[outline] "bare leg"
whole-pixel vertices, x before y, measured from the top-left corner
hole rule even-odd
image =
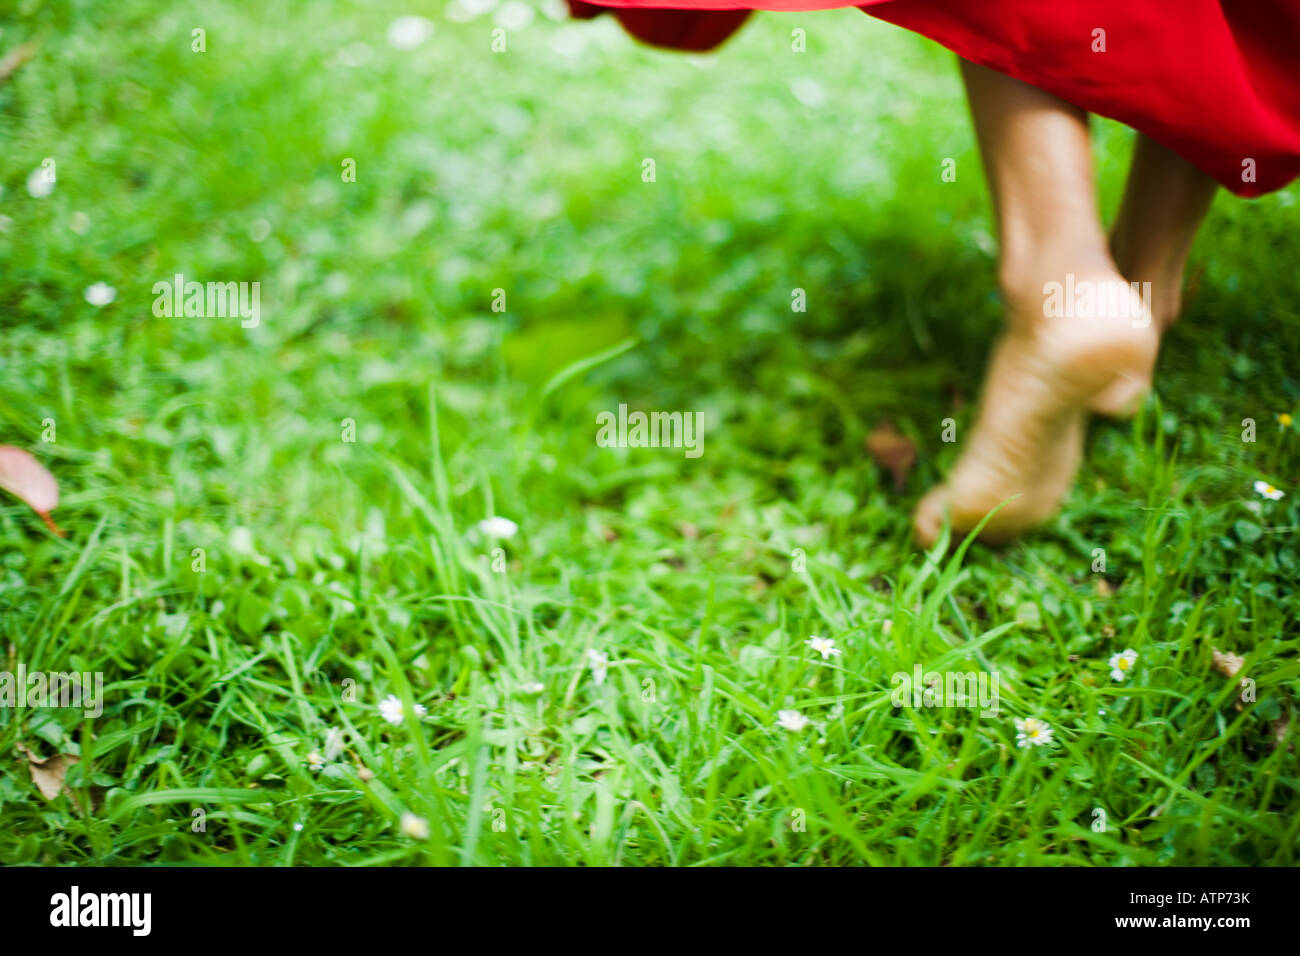
[[[1174,321],[1180,309],[1183,272],[1195,235],[1213,199],[1218,184],[1211,177],[1177,154],[1142,134],[1138,134],[1124,197],[1110,236],[1110,250],[1121,272],[1132,282],[1152,282],[1152,313],[1162,330]]]
[[[947,483],[931,491],[918,506],[914,521],[920,542],[933,542],[947,513],[958,531],[969,530],[991,510],[1011,498],[984,531],[987,538],[1006,538],[1052,515],[1071,486],[1080,461],[1087,409],[1104,393],[1116,391],[1120,382],[1148,383],[1158,347],[1158,332],[1112,260],[1097,210],[1086,113],[1056,97],[1001,74],[963,61],[962,68],[1000,234],[999,279],[1007,309],[1007,329],[994,349],[976,421]],[[1113,291],[1108,301],[1064,313],[1047,306],[1049,284]]]
[[[1122,203],[1110,236],[1110,251],[1120,271],[1130,282],[1149,283],[1152,316],[1161,333],[1178,317],[1185,264],[1196,233],[1218,186],[1212,178],[1171,150],[1138,133]],[[1121,379],[1092,399],[1090,410],[1117,417],[1131,413],[1151,383]]]

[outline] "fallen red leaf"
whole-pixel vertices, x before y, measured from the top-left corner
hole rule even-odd
[[[893,478],[896,490],[901,492],[904,488],[906,478],[917,457],[915,447],[911,440],[897,431],[891,423],[883,423],[875,428],[867,437],[865,443],[867,450],[875,462],[889,471]]]
[[[11,446],[0,446],[0,487],[14,495],[33,509],[54,534],[65,536],[51,517],[49,513],[58,506],[59,492],[56,480],[31,454],[22,449]]]

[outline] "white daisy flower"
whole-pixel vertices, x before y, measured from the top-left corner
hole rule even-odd
[[[834,639],[829,639],[816,636],[814,636],[804,642],[810,649],[821,654],[823,660],[827,660],[832,656],[841,656],[842,650],[836,647]]]
[[[806,77],[800,77],[792,80],[790,86],[793,96],[803,105],[813,109],[819,108],[825,104],[827,98],[824,88],[817,80]]]
[[[401,833],[414,840],[428,840],[430,833],[428,821],[407,810],[402,816],[400,822]]]
[[[788,731],[795,732],[803,731],[811,722],[808,718],[797,710],[789,709],[783,709],[778,712],[778,726]]]
[[[1108,660],[1108,665],[1111,669],[1110,675],[1114,681],[1125,681],[1138,658],[1137,653],[1131,649],[1127,649],[1114,655]]]
[[[101,281],[93,284],[84,290],[84,297],[86,302],[98,308],[113,302],[116,296],[116,289]]]
[[[507,0],[495,14],[494,21],[503,28],[516,31],[524,29],[531,23],[534,17],[534,12],[532,7],[518,0]]]
[[[1019,747],[1047,746],[1053,742],[1053,731],[1049,724],[1037,718],[1030,717],[1023,719],[1015,718],[1014,723],[1017,730],[1017,743]]]
[[[523,684],[520,689],[524,693],[528,695],[537,695],[542,693],[545,689],[545,685],[540,682],[533,681]]]
[[[542,13],[549,19],[557,23],[563,24],[569,22],[570,18],[567,5],[564,0],[542,0],[541,7]]]
[[[334,760],[343,754],[345,740],[343,731],[339,728],[332,727],[327,730],[323,749],[325,760]]]
[[[891,634],[893,627],[893,623],[892,619],[886,619],[882,624],[882,633],[886,636]]]
[[[500,516],[492,516],[477,523],[477,530],[484,535],[491,538],[506,539],[512,538],[518,532],[519,528],[515,522]]]
[[[588,649],[587,654],[588,665],[592,672],[597,687],[603,684],[607,676],[609,661],[608,655],[595,649]]]
[[[32,171],[27,180],[26,184],[29,194],[34,198],[43,198],[51,194],[55,186],[55,180],[51,170],[43,166]]]
[[[1267,499],[1276,501],[1284,497],[1284,493],[1265,481],[1259,480],[1254,483],[1254,489],[1258,494]]]
[[[431,37],[434,31],[434,24],[429,20],[420,16],[407,15],[393,20],[388,29],[387,37],[390,45],[399,50],[411,50],[421,45]]]
[[[319,772],[325,765],[325,760],[319,751],[313,750],[307,755],[306,760],[309,769],[314,772]]]
[[[385,721],[395,726],[401,724],[405,716],[402,701],[395,695],[390,695],[379,703],[380,715]],[[428,712],[423,705],[417,703],[412,706],[416,717],[424,717]]]

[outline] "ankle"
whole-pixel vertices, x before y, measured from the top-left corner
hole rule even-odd
[[[1172,255],[1163,259],[1142,254],[1140,248],[1134,248],[1124,240],[1124,233],[1118,227],[1110,239],[1110,251],[1120,271],[1129,282],[1150,283],[1150,296],[1153,318],[1159,328],[1167,327],[1177,318],[1181,310],[1181,296],[1186,254]]]
[[[1150,301],[1152,317],[1157,326],[1163,329],[1176,320],[1181,310],[1182,278],[1182,266],[1168,266],[1164,265],[1146,266],[1140,264],[1121,269],[1126,280],[1137,285],[1144,297]]]
[[[999,286],[1008,311],[1008,319],[1014,330],[1040,325],[1050,318],[1049,302],[1054,290],[1060,291],[1081,281],[1097,282],[1124,281],[1113,261],[1105,251],[1094,246],[1060,245],[1046,245],[1020,252],[1004,250],[999,262]]]

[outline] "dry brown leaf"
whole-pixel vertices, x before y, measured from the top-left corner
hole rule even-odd
[[[896,491],[901,492],[904,488],[906,478],[917,458],[915,446],[910,439],[898,432],[892,424],[884,423],[877,426],[866,438],[865,447],[875,462],[889,471],[893,478]]]
[[[80,760],[79,756],[59,754],[47,759],[41,763],[29,762],[29,769],[34,783],[47,800],[53,800],[65,789],[71,796],[71,791],[64,782],[68,769]]]
[[[30,453],[16,447],[0,445],[0,488],[10,492],[32,508],[53,532],[62,537],[63,533],[48,514],[58,506],[59,492],[56,480]]]
[[[1216,648],[1212,648],[1213,666],[1216,671],[1226,677],[1231,678],[1236,676],[1246,662],[1244,657],[1228,652],[1221,652]]]
[[[57,754],[47,758],[38,757],[26,746],[20,743],[15,747],[27,757],[31,778],[44,798],[52,801],[62,792],[66,791],[75,803],[75,796],[65,783],[65,779],[68,769],[80,761],[80,756],[65,754]]]

